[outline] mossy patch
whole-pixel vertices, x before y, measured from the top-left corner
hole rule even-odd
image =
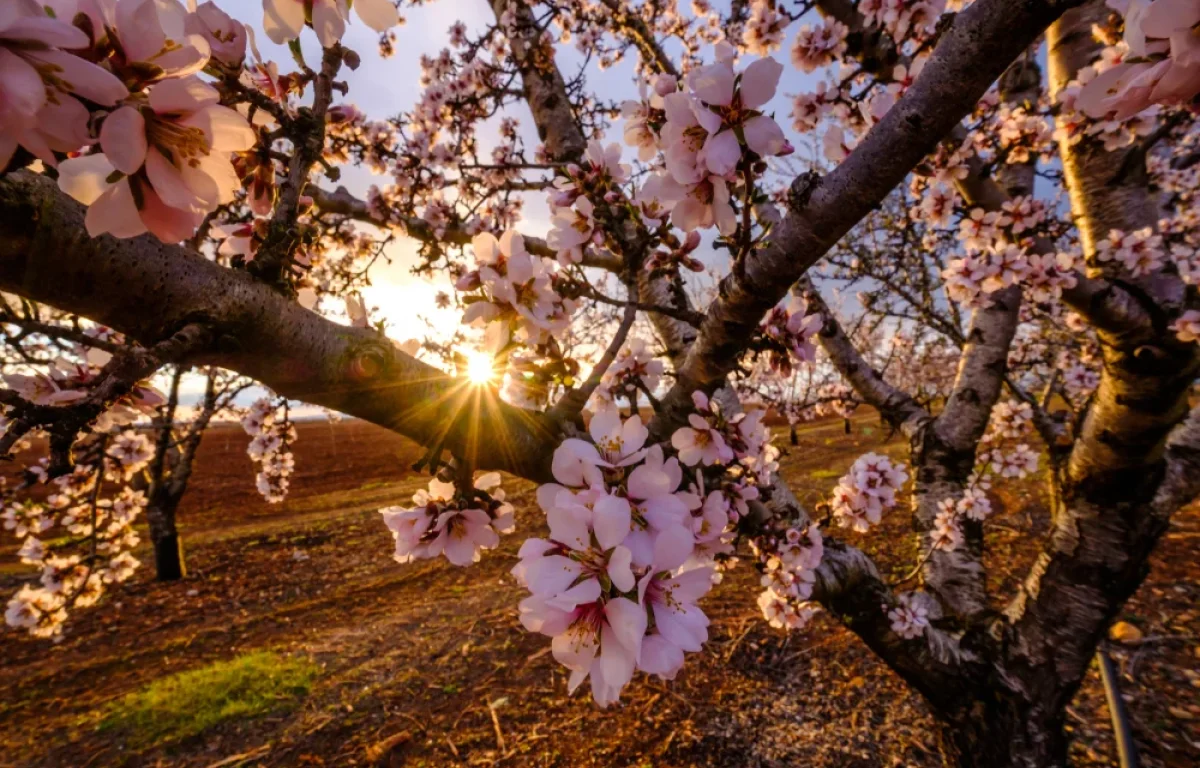
[[[108,708],[100,724],[100,730],[120,730],[128,733],[132,743],[144,746],[174,742],[196,735],[211,727],[232,719],[242,720],[291,709],[309,690],[320,669],[317,664],[306,658],[295,658],[268,651],[256,651],[156,680],[141,690],[123,697]]]

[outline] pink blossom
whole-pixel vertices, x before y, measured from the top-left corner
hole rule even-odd
[[[644,463],[632,469],[627,479],[627,492],[633,513],[631,529],[622,544],[631,551],[633,563],[640,567],[647,567],[654,563],[671,563],[676,567],[686,561],[694,546],[695,538],[689,524],[689,507],[683,495],[677,492],[682,479],[682,472],[677,458],[664,459],[663,447],[655,445],[647,451]]]
[[[120,43],[125,65],[139,65],[135,69],[139,79],[146,83],[171,78],[181,78],[199,72],[209,62],[211,50],[206,37],[188,30],[188,14],[178,0],[118,0],[115,6],[113,25]]]
[[[487,494],[480,498],[460,498],[454,484],[432,479],[427,490],[418,490],[413,497],[414,508],[391,507],[380,510],[386,525],[392,531],[396,545],[394,557],[400,564],[444,555],[453,565],[465,566],[480,560],[482,550],[495,548],[499,543],[499,534],[511,531],[513,527],[513,508],[504,501],[504,492],[499,490],[500,476],[495,472],[482,475],[474,481],[474,488]]]
[[[246,28],[223,11],[211,0],[196,6],[196,0],[189,0],[190,12],[185,21],[185,31],[190,35],[197,35],[203,38],[210,48],[212,59],[232,68],[239,68],[245,58],[247,49],[247,33]]]
[[[842,477],[832,493],[830,505],[838,524],[863,533],[881,520],[882,513],[894,507],[896,503],[896,494],[908,479],[903,464],[893,464],[888,457],[871,452],[858,458],[851,467],[848,473]]]
[[[555,209],[552,221],[552,228],[547,235],[547,245],[557,252],[559,262],[565,265],[582,261],[582,247],[591,240],[595,228],[593,203],[587,197],[579,197],[575,202],[573,207],[560,207]]]
[[[104,106],[111,106],[128,94],[126,87],[110,72],[80,57],[63,51],[87,48],[91,41],[80,29],[61,20],[50,18],[38,3],[27,0],[11,0],[0,5],[0,168],[7,166],[18,144],[50,166],[57,164],[54,152],[72,152],[89,142],[87,109],[71,93]]]
[[[708,134],[701,152],[703,161],[713,175],[724,176],[735,171],[742,154],[741,141],[753,152],[763,157],[785,154],[791,149],[781,130],[774,120],[758,111],[774,96],[783,67],[768,57],[752,62],[741,74],[740,84],[735,88],[736,76],[730,63],[719,62],[703,67],[689,75],[688,82],[697,100],[691,105],[697,120]]]
[[[754,0],[744,30],[742,41],[748,52],[757,55],[764,55],[779,47],[783,41],[784,31],[790,20],[786,14],[779,14],[769,0]]]
[[[71,196],[89,206],[86,223],[92,237],[107,232],[119,237],[132,237],[149,230],[165,242],[177,242],[190,236],[206,214],[233,200],[240,183],[228,153],[247,150],[254,145],[256,134],[239,114],[219,104],[217,91],[194,77],[164,81],[151,87],[146,105],[123,105],[105,119],[100,136],[102,153],[64,161],[58,185]]]
[[[725,180],[717,176],[711,176],[688,187],[682,200],[675,205],[672,214],[672,222],[686,232],[716,226],[721,234],[730,235],[735,231],[737,224],[736,216],[730,201],[730,191]]]
[[[621,162],[622,151],[620,145],[614,142],[604,145],[595,140],[589,140],[585,152],[585,157],[589,163],[593,173],[605,177],[618,184],[628,181],[630,172],[630,166]]]
[[[306,23],[305,0],[263,0],[264,16],[263,27],[270,39],[278,45],[297,38]],[[346,0],[311,0],[311,24],[322,46],[331,47],[339,41],[345,32],[345,24],[350,15]],[[354,11],[367,26],[378,32],[384,32],[400,23],[400,18],[395,6],[390,0],[356,0],[353,4]]]
[[[549,600],[535,596],[524,599],[520,605],[520,620],[527,629],[552,637],[552,652],[556,660],[571,670],[567,688],[571,693],[590,676],[593,697],[602,708],[618,701],[622,690],[631,679],[640,655],[647,622],[646,610],[625,596],[601,601],[597,585]]]
[[[1187,102],[1200,92],[1200,46],[1192,28],[1200,21],[1200,7],[1192,0],[1132,0],[1125,9],[1125,40],[1131,54],[1126,60],[1102,72],[1084,85],[1076,101],[1076,107],[1091,117],[1124,120],[1153,105]]]
[[[801,27],[794,40],[791,55],[793,66],[809,74],[819,68],[827,66],[846,51],[846,37],[849,31],[847,26],[834,19],[816,28],[806,25]]]
[[[1200,311],[1194,310],[1188,310],[1171,324],[1170,328],[1176,332],[1176,337],[1183,342],[1196,342],[1200,343]]]
[[[934,521],[934,526],[931,532],[931,545],[936,549],[947,551],[954,551],[965,542],[965,537],[962,531],[954,499],[944,499],[939,505],[939,510]]]
[[[895,607],[888,611],[892,631],[906,639],[911,639],[921,636],[930,625],[929,620],[929,598],[923,592],[898,594]]]
[[[690,426],[681,428],[674,433],[671,440],[672,445],[679,453],[679,460],[686,465],[693,466],[702,463],[706,466],[729,462],[734,458],[733,451],[726,443],[721,433],[717,430],[701,415],[694,413],[688,419]]]
[[[1108,237],[1096,243],[1096,258],[1101,262],[1117,261],[1127,270],[1132,277],[1141,277],[1161,269],[1165,262],[1166,255],[1163,248],[1162,236],[1157,234],[1149,226],[1127,234],[1120,230],[1110,230]]]
[[[699,652],[707,640],[709,620],[696,603],[711,589],[713,582],[713,568],[709,566],[684,571],[674,576],[656,563],[654,568],[641,579],[638,586],[639,602],[643,604],[654,619],[654,631],[643,638],[638,661],[638,669],[668,679],[673,679],[682,666],[685,652]]]

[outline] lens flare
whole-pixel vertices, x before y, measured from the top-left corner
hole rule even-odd
[[[476,351],[466,353],[467,365],[466,373],[469,380],[474,384],[481,385],[491,383],[495,380],[496,375],[493,358],[485,353]]]

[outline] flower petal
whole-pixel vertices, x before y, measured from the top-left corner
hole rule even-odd
[[[270,39],[277,44],[283,44],[299,36],[305,24],[305,11],[303,3],[298,0],[263,0],[264,13],[263,28]]]
[[[148,230],[142,219],[133,196],[128,179],[123,179],[103,192],[88,209],[85,221],[88,232],[93,237],[107,233],[119,238],[133,237],[144,233]]]
[[[758,109],[774,97],[783,68],[783,66],[770,57],[766,57],[752,63],[743,71],[740,86],[742,106],[748,109]]]
[[[751,150],[763,157],[774,156],[778,154],[783,150],[787,143],[785,136],[775,120],[765,115],[761,115],[748,120],[743,127],[743,134],[747,144]]]
[[[112,113],[105,119],[100,132],[101,147],[115,169],[127,175],[137,172],[145,162],[148,147],[144,119],[139,110],[129,106],[124,106]]]

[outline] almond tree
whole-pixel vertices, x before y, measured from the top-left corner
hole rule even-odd
[[[176,513],[188,487],[196,456],[204,435],[214,417],[227,416],[234,412],[234,401],[249,385],[249,381],[216,368],[209,368],[205,374],[205,388],[202,398],[191,413],[184,415],[180,410],[179,389],[186,371],[183,366],[173,366],[166,402],[153,420],[155,453],[145,473],[135,478],[135,486],[142,486],[147,496],[146,517],[154,550],[156,578],[163,581],[178,580],[186,575],[182,541],[176,525]]]
[[[929,702],[941,725],[946,759],[963,766],[1065,765],[1064,713],[1107,626],[1139,584],[1170,515],[1200,492],[1200,416],[1187,405],[1199,361],[1191,114],[1181,107],[1200,89],[1190,45],[1195,3],[1157,0],[1123,20],[1103,6],[1063,0],[977,0],[950,11],[934,2],[733,3],[727,13],[657,1],[490,2],[494,23],[453,25],[447,50],[424,60],[420,101],[391,119],[371,119],[344,102],[343,72],[364,62],[340,41],[349,23],[370,25],[387,55],[404,50],[398,11],[389,0],[264,0],[261,32],[291,48],[295,68],[262,58],[247,27],[212,2],[188,9],[172,0],[21,0],[0,10],[0,159],[0,290],[110,326],[133,340],[66,399],[39,400],[39,389],[5,391],[5,449],[37,429],[51,437],[45,478],[89,477],[94,517],[103,473],[115,475],[141,452],[122,447],[112,468],[89,459],[87,431],[163,365],[219,365],[289,397],[369,420],[420,441],[432,479],[411,506],[383,510],[400,561],[439,556],[469,566],[514,526],[497,470],[537,481],[550,535],[525,541],[514,575],[531,593],[519,608],[525,627],[552,637],[554,655],[602,706],[616,701],[637,670],[671,679],[708,636],[700,600],[739,549],[763,574],[758,603],[772,625],[797,631],[817,607],[827,608]],[[811,364],[817,342],[852,389],[911,441],[910,468],[871,453],[858,458],[826,504],[848,540],[823,532],[780,476],[761,410],[742,410],[745,377]],[[474,352],[467,377],[428,364],[430,346],[389,341],[354,294],[394,237],[421,242],[417,273],[452,278]],[[1042,435],[1052,472],[1053,526],[1018,595],[989,595],[982,563],[989,482],[1030,472],[1039,458],[1022,436],[1028,422]],[[1023,330],[1063,316],[1062,305],[1095,333],[1099,356],[1069,337],[1063,346],[1099,381],[1071,420],[1054,416],[1055,377],[1043,380],[1049,346],[1018,342]],[[899,594],[850,540],[895,507],[910,474],[921,589]],[[850,320],[901,338],[928,360],[957,360],[952,382],[905,365],[881,375],[888,353],[856,346],[819,290],[820,277],[873,282]],[[269,498],[284,493],[291,465],[286,400],[268,400],[247,415]],[[63,621],[62,579],[14,596],[9,621],[45,634]],[[772,113],[783,66],[771,56],[789,34],[794,67],[824,76],[817,90],[795,97],[791,138]],[[639,95],[618,106],[587,87],[586,73],[629,59],[642,79]],[[364,164],[387,179],[362,199],[333,184],[343,164]],[[834,167],[788,176],[794,148],[813,137]],[[520,215],[534,198],[549,203],[554,220],[543,240]],[[722,275],[709,298],[696,302],[688,273],[710,265]],[[555,39],[576,44],[579,72],[565,71]],[[601,139],[619,110],[626,149]],[[349,326],[324,317],[335,300],[347,300]],[[1034,62],[1044,35],[1049,64],[1045,86]],[[1038,163],[1057,152],[1061,176]],[[809,303],[781,305],[794,287]],[[485,121],[500,138],[484,151]],[[316,36],[319,62],[299,42]]]

